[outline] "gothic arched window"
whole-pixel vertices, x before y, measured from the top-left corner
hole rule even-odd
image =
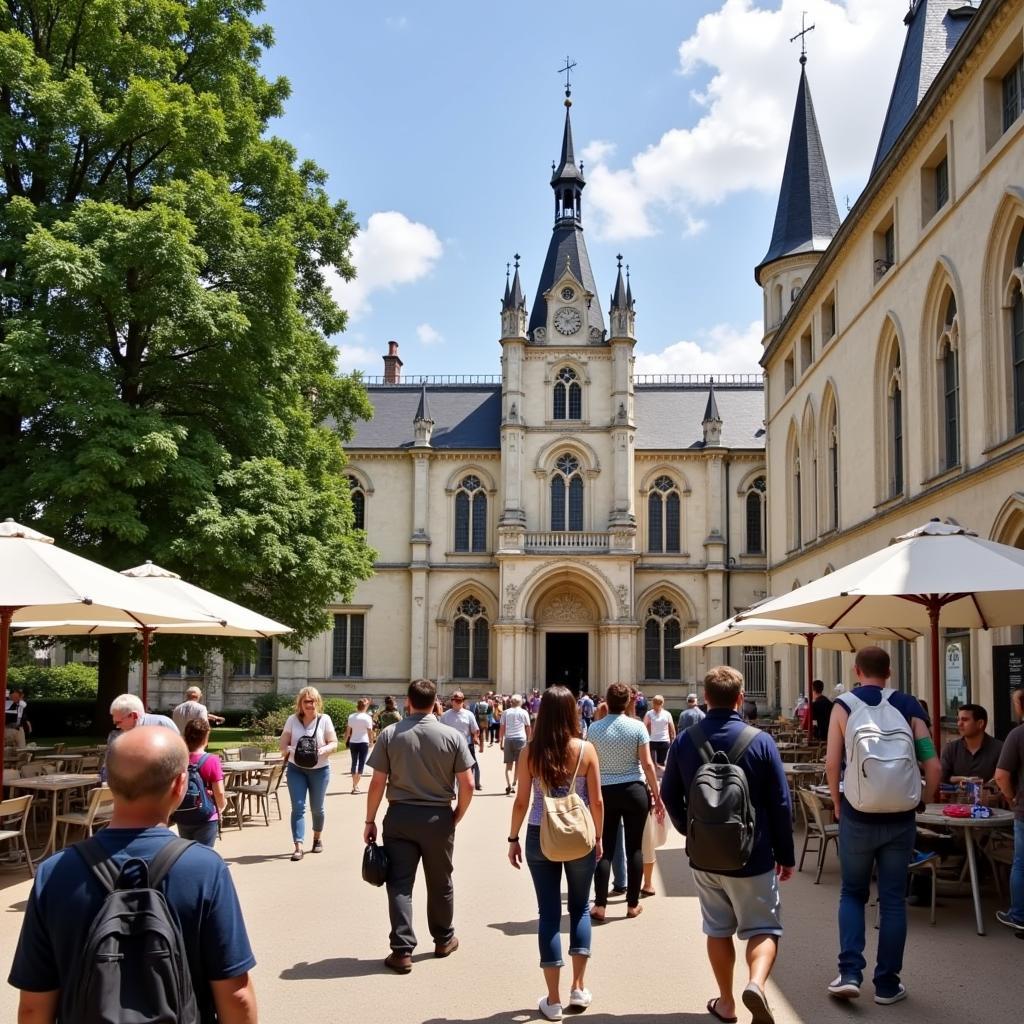
[[[834,530],[838,529],[839,523],[839,461],[838,422],[837,409],[833,406],[830,414],[826,439],[828,460],[827,467],[827,473],[829,529]]]
[[[941,365],[941,391],[942,427],[941,431],[942,451],[941,468],[945,470],[957,466],[960,461],[960,425],[959,406],[960,392],[958,350],[958,332],[957,309],[955,299],[950,293],[939,335],[939,358]]]
[[[901,355],[898,342],[894,338],[890,343],[884,381],[886,400],[886,453],[888,465],[888,492],[885,497],[890,498],[902,495],[904,488],[904,407],[902,389]]]
[[[1019,234],[1014,255],[1013,278],[1011,282],[1013,293],[1010,314],[1010,361],[1013,409],[1012,416],[1015,432],[1024,432],[1024,227]]]
[[[671,477],[663,474],[655,480],[648,497],[648,550],[653,553],[669,553],[681,551],[681,499],[678,487]]]
[[[366,499],[365,492],[358,480],[352,476],[348,476],[353,514],[353,525],[355,529],[365,530],[365,509]]]
[[[475,596],[469,596],[458,605],[453,625],[452,658],[452,676],[456,679],[487,679],[489,674],[489,626],[483,605]]]
[[[681,623],[675,607],[666,598],[659,598],[650,605],[644,625],[644,678],[650,680],[681,680],[681,664],[680,651],[675,649],[675,645],[681,642]]]
[[[583,481],[580,464],[577,458],[568,452],[557,457],[554,473],[551,478],[551,530],[556,531],[580,531],[584,530],[583,519]]]
[[[746,554],[763,554],[765,550],[764,537],[764,525],[765,521],[764,510],[766,483],[766,478],[762,476],[755,479],[748,490],[745,501],[746,519]]]
[[[468,475],[461,481],[455,496],[455,534],[454,551],[459,552],[483,552],[487,550],[487,497],[479,478],[474,475]]]
[[[557,373],[553,396],[553,420],[582,420],[582,393],[577,373],[569,367],[563,367]]]

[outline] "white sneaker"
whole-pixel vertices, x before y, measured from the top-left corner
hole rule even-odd
[[[555,1021],[562,1020],[563,1016],[562,1005],[559,1003],[552,1004],[548,1002],[546,995],[538,1001],[538,1009],[540,1013],[545,1019]]]
[[[589,989],[585,988],[579,989],[572,989],[569,1002],[570,1006],[584,1009],[590,1006],[592,1001],[592,995]]]
[[[895,994],[888,996],[883,996],[876,993],[874,998],[876,1003],[883,1005],[890,1005],[903,1000],[907,997],[907,991],[904,985],[900,983]]]

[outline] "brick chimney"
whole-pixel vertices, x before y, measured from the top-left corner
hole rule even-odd
[[[396,384],[400,383],[401,377],[401,369],[403,363],[398,354],[399,345],[397,341],[392,340],[388,342],[388,351],[387,355],[383,356],[384,366],[384,380],[386,384]]]

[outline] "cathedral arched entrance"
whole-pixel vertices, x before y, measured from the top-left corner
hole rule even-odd
[[[597,629],[600,617],[594,598],[578,585],[556,582],[541,595],[536,603],[534,639],[535,676],[545,687],[557,684],[564,685],[577,694],[590,690],[595,676],[597,653]]]

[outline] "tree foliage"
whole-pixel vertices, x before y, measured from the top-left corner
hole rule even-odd
[[[8,0],[0,10],[0,508],[57,536],[61,543],[119,570],[151,558],[196,582],[293,626],[295,644],[327,628],[326,606],[372,572],[372,553],[353,526],[341,444],[371,408],[357,377],[339,376],[330,338],[346,321],[324,282],[329,268],[351,278],[350,248],[357,226],[345,203],[329,198],[324,172],[267,129],[288,96],[288,83],[263,77],[258,64],[273,35],[253,20],[263,6],[254,0]],[[102,662],[116,663],[115,678],[125,672],[123,641],[101,643],[101,689],[111,688]]]
[[[32,666],[11,667],[9,674],[9,685],[22,687],[30,704],[36,700],[68,700],[93,698],[97,696],[98,674],[95,667],[77,663],[69,663],[63,666],[49,667],[36,665]]]

